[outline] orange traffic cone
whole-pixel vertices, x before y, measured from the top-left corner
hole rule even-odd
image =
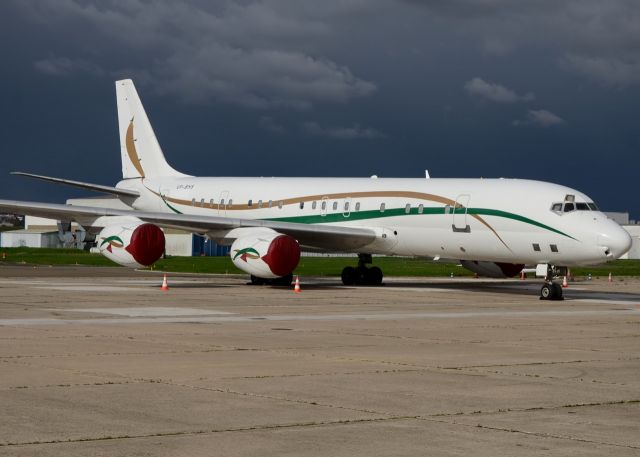
[[[163,281],[161,286],[161,290],[164,291],[168,291],[169,289],[167,279],[167,274],[164,274]]]
[[[563,280],[562,285],[563,288],[567,288],[568,287],[567,276],[564,276]]]
[[[608,276],[608,282],[611,283],[612,281],[612,273],[610,272]]]
[[[294,289],[294,293],[301,293],[301,291],[299,277],[300,276],[296,275],[296,279]]]
[[[526,275],[524,271],[525,270],[522,270],[520,276],[520,280],[524,280],[526,279]]]

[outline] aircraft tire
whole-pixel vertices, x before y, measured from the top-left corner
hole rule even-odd
[[[551,284],[547,284],[545,283],[542,287],[540,291],[540,299],[543,300],[551,300],[551,297],[553,293],[552,289]]]
[[[563,300],[563,291],[561,285],[557,283],[552,283],[551,286],[553,291],[552,300]]]
[[[367,284],[376,286],[382,284],[383,274],[381,268],[374,266],[366,270],[365,276]]]
[[[350,266],[347,266],[342,270],[341,277],[343,285],[349,286],[352,285],[356,284],[358,274],[355,268]]]

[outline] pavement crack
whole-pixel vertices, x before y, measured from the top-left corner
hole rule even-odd
[[[269,424],[239,427],[232,427],[216,429],[192,430],[185,431],[163,432],[132,435],[127,434],[96,437],[85,437],[77,438],[44,440],[0,443],[0,447],[53,444],[91,442],[115,440],[151,438],[200,435],[230,432],[237,432],[260,431],[296,428],[317,427],[366,423],[384,422],[417,419],[417,416],[392,416],[394,417],[370,418],[361,418],[319,421],[296,422],[279,424]]]

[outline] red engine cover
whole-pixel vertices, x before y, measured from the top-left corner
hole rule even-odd
[[[165,247],[165,238],[164,234],[160,228],[150,223],[146,223],[137,227],[132,234],[129,246],[125,248],[133,257],[136,261],[142,265],[147,266],[151,265],[159,259],[163,255]]]
[[[269,267],[272,272],[278,276],[285,276],[292,272],[298,265],[300,258],[300,248],[298,243],[293,237],[286,235],[280,235],[273,239],[269,246],[267,254],[261,258]]]

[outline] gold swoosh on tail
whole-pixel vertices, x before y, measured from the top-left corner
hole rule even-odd
[[[141,164],[140,159],[137,153],[135,145],[135,141],[133,133],[133,119],[132,119],[127,130],[126,135],[126,148],[129,158],[131,162],[142,178],[144,178],[145,174]]]

